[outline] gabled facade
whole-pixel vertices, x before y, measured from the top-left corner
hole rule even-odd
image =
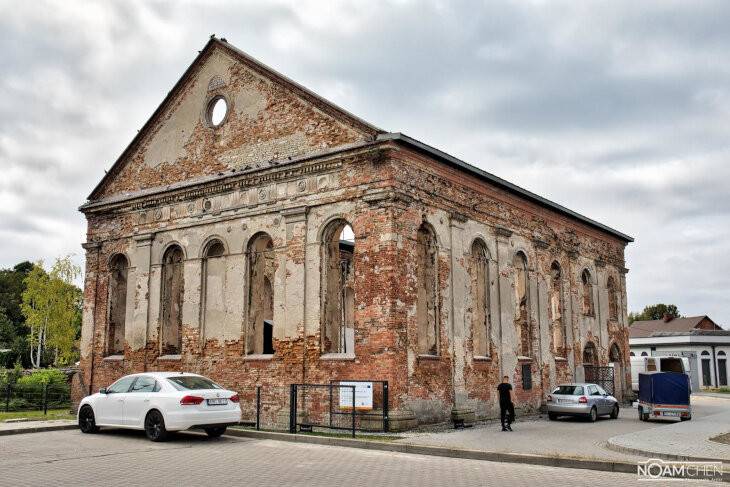
[[[584,362],[597,365],[617,364],[620,376],[629,372],[624,249],[631,238],[471,166],[405,135],[379,130],[252,59],[223,41],[213,37],[81,208],[88,220],[84,313],[79,394],[105,386],[122,374],[145,370],[184,370],[205,374],[246,395],[257,385],[273,390],[295,383],[355,379],[389,381],[392,424],[447,420],[453,409],[475,411],[480,418],[496,414],[496,387],[502,375],[512,376],[519,408],[537,409],[555,384],[581,376]]]

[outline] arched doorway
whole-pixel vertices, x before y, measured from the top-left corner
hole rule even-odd
[[[583,362],[584,366],[598,366],[598,358],[595,345],[590,341],[586,343],[583,353]]]

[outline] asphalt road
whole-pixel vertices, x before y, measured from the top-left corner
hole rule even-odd
[[[29,486],[82,485],[125,486],[148,485],[193,485],[209,487],[234,485],[261,486],[303,485],[310,486],[415,486],[446,485],[450,487],[473,486],[523,486],[555,485],[568,486],[601,485],[642,485],[633,474],[622,474],[583,470],[466,460],[283,442],[225,437],[214,439],[194,434],[178,434],[168,443],[150,443],[141,432],[125,431],[109,431],[94,435],[84,435],[74,430],[18,435],[0,438],[0,481],[2,485]]]

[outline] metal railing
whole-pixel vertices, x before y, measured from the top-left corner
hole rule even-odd
[[[328,384],[290,384],[290,432],[294,434],[298,431],[311,432],[315,428],[324,428],[334,430],[344,430],[350,431],[353,438],[356,434],[356,386],[352,385]],[[334,404],[338,405],[336,410]]]
[[[0,384],[0,390],[3,394],[0,409],[5,412],[24,411],[42,411],[47,414],[48,409],[55,409],[70,408],[71,404],[70,395],[70,384],[8,384]]]

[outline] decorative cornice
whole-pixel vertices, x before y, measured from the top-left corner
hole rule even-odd
[[[465,223],[467,222],[468,218],[467,216],[461,213],[455,211],[450,214],[450,221],[451,225],[456,226],[461,226]]]
[[[598,268],[603,268],[606,266],[606,262],[604,260],[600,259],[596,259],[595,262],[595,266]]]
[[[498,237],[506,238],[510,238],[513,234],[513,231],[508,229],[505,227],[501,226],[497,226],[496,228],[495,226],[495,232]]]
[[[88,252],[93,251],[98,251],[101,247],[101,243],[92,241],[92,242],[81,243],[82,248]]]
[[[551,246],[550,245],[549,243],[543,240],[538,238],[534,238],[533,240],[533,244],[534,244],[536,248],[543,250],[547,249]]]
[[[405,193],[392,189],[384,189],[366,193],[362,198],[367,204],[376,205],[387,203],[401,203],[410,204],[413,200],[413,198]]]

